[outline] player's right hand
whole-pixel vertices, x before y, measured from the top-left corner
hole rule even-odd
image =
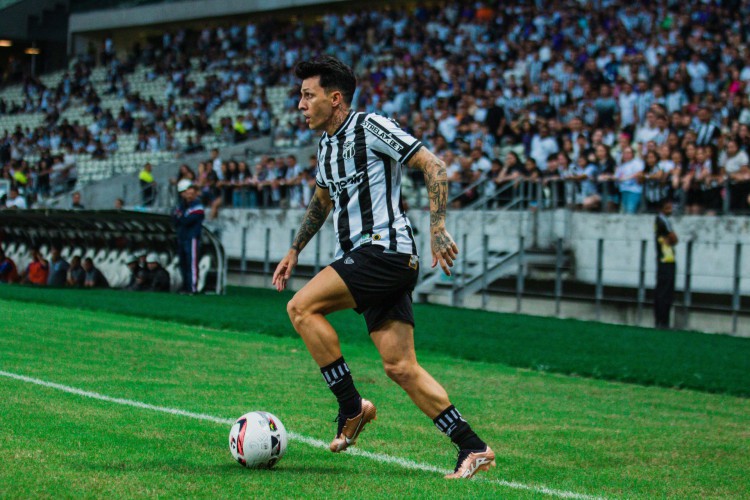
[[[288,281],[290,278],[292,271],[297,264],[298,260],[297,252],[292,249],[288,253],[277,266],[272,279],[272,283],[279,292],[285,289]]]

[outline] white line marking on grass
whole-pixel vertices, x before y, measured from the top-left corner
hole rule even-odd
[[[76,395],[107,402],[165,413],[226,425],[232,425],[236,420],[172,408],[154,405],[134,400],[113,397],[98,393],[5,371],[0,370],[0,376],[54,389]],[[444,475],[453,471],[431,465],[389,455],[365,451],[355,448],[349,448],[347,452],[352,455],[364,457],[382,463],[393,464],[408,469],[436,473]],[[489,483],[519,490],[524,490],[562,498],[581,500],[604,500],[603,497],[587,495],[563,490],[558,490],[539,485],[530,485],[504,480],[478,478],[474,481]],[[313,447],[328,450],[329,444],[323,441],[292,432],[288,432],[289,439],[303,443]]]

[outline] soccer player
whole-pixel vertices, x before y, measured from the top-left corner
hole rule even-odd
[[[379,352],[387,375],[404,389],[413,401],[459,449],[456,467],[446,478],[468,478],[495,465],[495,453],[471,428],[451,402],[444,388],[418,364],[414,348],[412,294],[418,276],[419,260],[410,222],[403,210],[400,197],[402,165],[422,170],[429,195],[432,268],[439,264],[447,276],[459,250],[446,228],[447,178],[445,164],[393,121],[376,114],[354,112],[350,106],[357,82],[352,69],[330,55],[298,63],[295,69],[296,76],[302,81],[299,106],[310,129],[322,132],[318,148],[317,186],[289,251],[274,271],[273,283],[279,292],[285,288],[302,250],[322,226],[331,210],[338,241],[336,259],[295,294],[287,307],[292,324],[303,340],[339,404],[338,430],[330,446],[332,452],[341,452],[354,445],[365,425],[377,417],[373,402],[360,397],[347,364],[343,358],[337,334],[325,316],[336,311],[352,308],[364,316],[371,338]]]

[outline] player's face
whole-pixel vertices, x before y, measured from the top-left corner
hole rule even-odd
[[[302,112],[305,117],[308,127],[312,130],[324,130],[333,113],[333,107],[330,97],[320,85],[320,77],[316,76],[303,80],[301,87],[301,95],[298,107]]]

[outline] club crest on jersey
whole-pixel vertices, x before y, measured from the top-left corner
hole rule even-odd
[[[347,160],[352,159],[355,155],[355,143],[350,141],[351,142],[345,142],[343,145],[342,151],[342,155],[343,159]]]

